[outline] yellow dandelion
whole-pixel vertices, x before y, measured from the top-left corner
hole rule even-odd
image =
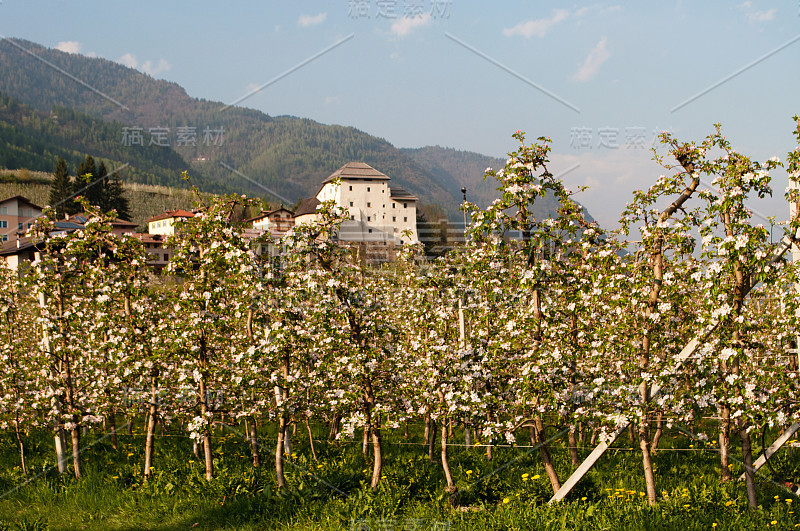
[[[467,470],[466,473],[468,476],[472,474],[474,472],[471,470]]]
[[[112,479],[119,479],[119,476],[112,476]]]
[[[324,465],[320,464],[318,465],[317,466],[318,470],[319,469],[323,468],[323,466]]]
[[[730,500],[725,503],[726,508],[727,507],[728,507],[734,504],[735,502],[732,500]]]
[[[715,522],[716,523],[712,523],[712,528],[716,528],[718,524]]]
[[[689,504],[684,504],[683,507],[688,509],[689,508],[692,506]]]
[[[135,454],[133,453],[129,453],[128,452],[127,457],[131,457]]]
[[[587,499],[587,497],[583,497],[582,496],[581,501],[586,501]]]
[[[535,474],[537,475],[534,475],[532,479],[535,480],[536,480],[540,479],[540,475],[539,474]]]
[[[503,499],[503,503],[506,504],[508,504],[510,502],[510,498],[507,497]]]
[[[521,477],[524,479],[527,479],[529,476],[529,474],[527,473],[523,473]]]
[[[640,496],[644,497],[646,494],[645,492],[641,492],[640,490]]]
[[[772,522],[771,520],[771,525],[777,525],[777,520],[773,520]]]

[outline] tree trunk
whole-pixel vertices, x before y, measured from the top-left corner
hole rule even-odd
[[[375,425],[371,428],[373,448],[373,470],[371,482],[371,487],[374,491],[378,486],[381,478],[382,468],[382,441],[381,434],[380,417],[375,418]]]
[[[146,430],[145,458],[144,469],[144,476],[145,480],[150,476],[154,451],[155,428],[158,415],[157,396],[158,398],[158,380],[159,372],[157,368],[153,368],[150,373],[151,379],[150,406],[149,404],[148,422]],[[195,445],[197,444],[195,439]]]
[[[80,427],[78,424],[80,419],[74,414],[73,419],[75,425],[71,431],[72,450],[74,471],[76,479],[80,479],[82,476],[82,470],[80,458]]]
[[[441,432],[441,457],[442,465],[445,476],[447,486],[446,487],[445,492],[449,494],[455,493],[457,490],[454,483],[449,465],[447,452],[448,446],[448,430],[444,428],[443,424]]]
[[[251,449],[252,461],[254,467],[258,467],[260,464],[260,458],[258,449],[257,432],[257,424],[256,417],[252,416],[250,419],[249,434],[250,445]]]
[[[362,448],[362,454],[365,461],[368,461],[369,442],[370,434],[370,430],[369,423],[363,427]]]
[[[116,425],[115,414],[113,405],[112,405],[108,414],[106,417],[105,421],[107,425],[107,428],[110,432],[110,437],[113,449],[116,450],[118,449],[118,442],[116,430]]]
[[[285,416],[281,415],[279,418],[278,427],[278,432],[275,455],[275,461],[278,489],[282,488],[286,486],[284,471],[284,440],[287,425]]]
[[[729,466],[730,423],[730,407],[724,406],[722,410],[719,438],[719,444],[721,471],[721,482],[730,482],[732,478]]]
[[[193,453],[196,459],[200,459],[199,446],[198,441],[195,439],[193,439]]]
[[[430,431],[429,429],[428,446],[428,457],[430,463],[435,463],[435,453],[434,449],[437,430],[437,423],[432,417],[429,421]],[[443,431],[447,431],[444,428]]]
[[[657,415],[656,428],[654,436],[652,440],[651,447],[651,453],[656,453],[660,439],[663,433],[663,418],[664,416],[663,411],[659,411]]]
[[[201,398],[200,403],[200,408],[201,416],[204,420],[202,436],[205,468],[205,476],[207,481],[213,480],[213,463],[210,431],[212,424],[208,419],[208,393],[205,382],[206,376],[203,372],[200,380],[199,387],[199,393]],[[155,422],[154,418],[149,422]]]
[[[743,461],[745,468],[746,490],[750,509],[757,509],[757,501],[754,470],[751,444],[751,440],[744,424],[739,431],[740,437],[742,443]]]
[[[560,480],[553,464],[546,439],[546,435],[543,423],[541,417],[537,415],[535,419],[536,433],[538,440],[539,452],[554,493],[558,491],[561,487]]]
[[[19,414],[17,413],[14,425],[15,427],[15,431],[18,447],[20,457],[21,467],[23,474],[27,476],[28,472],[26,467],[25,454],[23,442],[21,436],[19,424]]]
[[[339,430],[339,426],[341,418],[340,415],[335,415],[331,423],[329,433],[329,440],[336,440]]]
[[[430,425],[431,421],[429,412],[428,414],[427,412],[424,419],[424,442],[427,446],[429,444],[430,432]]]
[[[464,431],[465,437],[465,447],[468,449],[472,448],[472,431],[470,426],[467,422],[466,420],[465,425]]]
[[[569,431],[568,436],[568,440],[571,462],[572,466],[576,466],[580,464],[577,446],[575,427],[573,426]]]
[[[288,429],[291,424],[287,418],[287,423],[284,435],[284,453],[288,460],[291,461],[293,452],[292,451],[292,431]]]
[[[206,424],[203,436],[204,464],[205,462],[205,476],[207,481],[212,481],[214,472],[213,466],[212,445],[210,430],[210,424]]]
[[[648,502],[651,506],[655,506],[656,502],[656,492],[654,472],[653,470],[650,447],[649,430],[645,421],[640,428],[639,433],[639,442],[642,455],[642,461],[646,487],[646,491]]]
[[[309,437],[310,448],[312,453],[312,456],[315,462],[318,460],[316,454],[314,440],[312,431],[308,417],[306,417],[305,422],[307,429]]]

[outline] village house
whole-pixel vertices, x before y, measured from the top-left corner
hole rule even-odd
[[[25,197],[17,195],[0,201],[0,241],[5,242],[14,240],[17,232],[23,233],[32,226],[34,219],[42,214],[42,208],[34,204]]]
[[[148,234],[168,236],[175,234],[174,222],[179,219],[192,218],[195,214],[192,212],[180,209],[165,211],[161,214],[157,215],[146,220],[148,227]]]
[[[280,238],[294,226],[294,219],[295,213],[283,207],[263,212],[257,216],[246,221],[252,224],[252,228],[258,231],[264,232],[268,232],[275,238]]]

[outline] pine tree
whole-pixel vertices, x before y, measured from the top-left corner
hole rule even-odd
[[[99,187],[99,197],[97,205],[104,213],[109,211],[113,208],[111,205],[108,186],[109,184],[108,171],[103,161],[101,161],[97,169],[97,174],[95,177],[96,182],[93,186]]]
[[[63,158],[59,157],[56,167],[53,173],[53,180],[50,191],[49,200],[49,205],[56,209],[58,217],[61,218],[68,212],[75,210],[74,202],[72,199],[72,187],[66,163]]]
[[[74,186],[74,193],[87,199],[90,204],[99,207],[102,201],[102,187],[99,182],[95,182],[98,176],[98,172],[93,156],[87,155],[84,161],[79,165]]]
[[[108,206],[108,210],[116,210],[119,219],[129,221],[131,220],[130,209],[128,200],[124,194],[124,190],[121,179],[115,175],[107,179],[106,189],[106,197]]]

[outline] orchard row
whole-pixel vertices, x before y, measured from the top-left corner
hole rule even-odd
[[[330,203],[321,203],[315,222],[296,226],[280,240],[245,238],[231,211],[253,201],[239,196],[212,197],[195,217],[179,221],[168,244],[174,251],[161,282],[153,279],[141,241],[112,233],[109,216],[85,204],[91,216],[84,230],[67,234],[56,232],[52,210],[40,217],[32,231],[41,242],[37,260],[21,274],[2,269],[0,422],[17,431],[22,461],[24,432],[46,426],[54,431],[59,464],[65,469],[65,438],[71,438],[73,473],[81,477],[80,440],[83,427],[99,424],[112,431],[120,415],[139,403],[148,417],[144,475],[150,476],[157,422],[181,424],[203,446],[207,479],[214,477],[211,440],[215,420],[248,419],[257,464],[255,418],[277,424],[275,462],[279,487],[284,486],[284,446],[292,423],[327,422],[338,437],[362,434],[372,449],[372,487],[380,484],[383,462],[382,430],[420,419],[440,428],[441,460],[449,493],[455,489],[447,458],[449,422],[462,422],[469,440],[513,442],[522,429],[530,429],[555,493],[562,483],[550,457],[545,428],[548,423],[571,427],[569,439],[574,451],[576,426],[598,430],[601,438],[631,423],[640,444],[648,501],[657,502],[650,454],[666,423],[689,422],[708,416],[721,418],[718,432],[697,437],[719,437],[722,480],[728,479],[730,437],[741,438],[744,463],[751,463],[750,432],[763,424],[782,426],[799,417],[797,356],[788,352],[798,333],[797,267],[771,244],[769,231],[753,222],[745,201],[771,193],[769,173],[784,165],[794,183],[800,176],[800,151],[791,152],[785,165],[775,158],[759,163],[733,150],[718,129],[698,144],[663,135],[664,156],[655,158],[667,171],[647,190],[637,192],[621,216],[620,230],[606,230],[589,220],[568,189],[548,169],[549,139],[527,144],[521,133],[504,169],[487,169],[487,178],[497,179],[500,198],[484,210],[465,203],[469,219],[466,242],[435,261],[425,261],[419,245],[404,246],[396,262],[380,267],[364,266],[353,249],[334,238],[345,214]],[[545,198],[558,204],[558,215],[535,218],[531,206]],[[755,482],[751,472],[747,476],[750,504],[755,504]],[[796,235],[800,221],[794,217],[786,229]],[[787,200],[798,203],[797,189],[789,187]]]

